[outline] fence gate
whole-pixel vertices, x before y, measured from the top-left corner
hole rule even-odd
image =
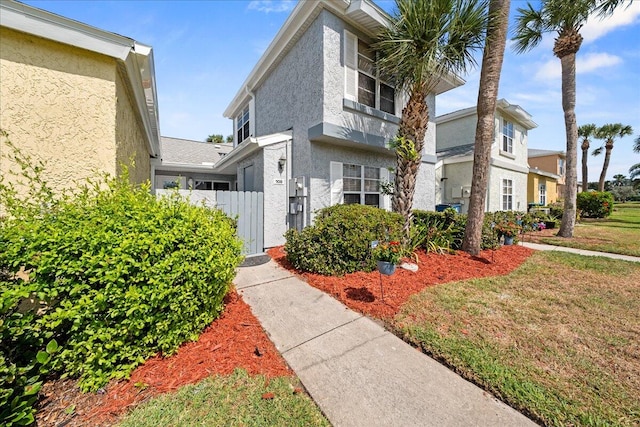
[[[244,243],[243,255],[248,255],[262,253],[264,249],[264,192],[216,191],[216,207],[220,209],[232,218],[237,218],[237,232],[239,237]]]

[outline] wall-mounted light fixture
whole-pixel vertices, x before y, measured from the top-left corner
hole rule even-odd
[[[442,182],[448,179],[447,177],[443,177],[439,180]]]
[[[284,154],[282,154],[278,161],[278,169],[279,173],[282,173],[286,164],[286,158]]]
[[[193,186],[194,182],[192,178],[188,178],[187,182],[188,186],[188,189],[193,189]]]

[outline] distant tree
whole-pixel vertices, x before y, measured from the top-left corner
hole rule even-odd
[[[226,142],[228,143],[232,143],[234,139],[234,136],[232,135],[228,135],[226,138]]]
[[[632,134],[633,130],[631,126],[618,123],[613,124],[606,124],[596,130],[596,137],[605,141],[604,145],[594,150],[592,154],[596,156],[600,155],[604,148],[605,156],[603,166],[600,176],[599,183],[599,191],[604,191],[604,182],[606,177],[606,173],[609,165],[612,150],[614,146],[614,140]]]
[[[627,179],[625,175],[619,174],[617,174],[613,176],[613,180],[612,185],[614,187],[619,187],[627,185]]]
[[[224,143],[224,139],[223,135],[219,134],[212,134],[207,137],[206,142],[209,143],[220,144]]]
[[[636,189],[640,188],[640,163],[636,163],[629,168],[630,178],[632,181],[633,188]],[[636,141],[640,140],[640,137],[636,140]]]
[[[633,151],[637,153],[640,153],[640,136],[638,136],[634,141]]]
[[[588,153],[590,146],[590,139],[594,137],[597,130],[597,126],[592,123],[590,124],[583,125],[578,128],[578,136],[583,139],[581,144],[582,156],[582,190],[583,192],[587,191],[588,187]]]
[[[621,186],[615,187],[610,190],[613,195],[615,201],[625,202],[632,197],[636,195],[636,191],[633,186],[629,185],[625,185]]]
[[[577,210],[576,202],[577,196],[577,146],[578,134],[575,110],[576,98],[576,55],[580,48],[583,40],[580,31],[590,16],[596,15],[602,18],[611,15],[618,6],[624,3],[623,0],[542,0],[535,9],[529,2],[526,8],[519,8],[516,27],[515,48],[518,53],[528,51],[540,44],[545,33],[556,33],[553,49],[554,55],[559,58],[561,65],[562,104],[565,122],[566,142],[566,181],[564,199],[564,213],[558,235],[567,238],[573,237]]]

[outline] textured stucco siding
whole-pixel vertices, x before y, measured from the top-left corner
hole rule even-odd
[[[264,180],[263,184],[264,198],[264,246],[268,248],[285,244],[284,234],[287,229],[288,201],[286,175],[286,168],[281,172],[279,171],[278,164],[280,158],[286,158],[286,142],[281,142],[264,148],[263,163],[264,161],[263,172]],[[282,184],[274,182],[276,179],[283,180]]]
[[[539,184],[546,184],[546,204],[550,204],[558,200],[558,188],[557,181],[553,179],[538,175],[534,173],[530,173],[528,177],[527,199],[528,203],[540,203],[539,192]]]
[[[492,155],[505,161],[508,161],[522,167],[528,167],[528,132],[514,119],[497,112],[496,115],[496,143],[492,148]],[[502,150],[502,139],[503,121],[506,119],[514,124],[513,153],[506,154],[500,150]],[[469,142],[472,143],[473,139]]]
[[[466,116],[459,119],[446,122],[437,125],[436,133],[437,143],[437,149],[440,150],[446,148],[475,143],[475,132],[477,117],[474,113],[474,115]]]
[[[8,132],[12,141],[26,154],[46,162],[45,176],[51,186],[56,190],[73,187],[75,182],[94,175],[96,171],[115,174],[116,142],[116,61],[97,54],[28,35],[0,27],[0,127]],[[9,169],[17,168],[4,157],[8,149],[3,145],[0,149],[0,170],[4,176]]]
[[[489,195],[490,199],[488,205],[488,211],[498,211],[502,210],[502,195],[501,188],[503,179],[511,179],[513,182],[513,211],[527,211],[527,180],[528,174],[518,172],[496,167],[492,167],[490,172]]]
[[[141,119],[132,102],[133,98],[125,80],[124,80],[121,72],[117,72],[116,82],[116,169],[119,173],[123,165],[129,166],[129,178],[131,182],[138,183],[144,182],[150,180],[151,174],[151,168],[149,152],[141,125]],[[133,160],[133,167],[130,165]]]
[[[382,168],[395,167],[395,157],[391,156],[384,156],[379,153],[344,147],[339,147],[332,144],[318,143],[313,143],[311,146],[314,163],[311,172],[312,177],[309,184],[310,188],[310,193],[315,196],[311,198],[310,209],[312,214],[317,210],[327,207],[331,205],[330,170],[330,162],[333,161]]]
[[[473,169],[472,165],[472,161],[458,163],[445,165],[443,171],[443,177],[448,178],[442,182],[442,203],[457,203],[461,204],[461,213],[468,213],[468,206],[469,198],[454,197],[454,189],[459,191],[464,187],[470,187],[472,182]]]

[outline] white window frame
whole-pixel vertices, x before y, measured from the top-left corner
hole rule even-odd
[[[230,191],[231,189],[231,183],[227,181],[209,180],[195,180],[194,178],[194,189],[197,189],[198,184],[201,183],[210,183],[211,185],[211,190],[203,190],[206,191],[217,191],[219,190],[215,190],[215,185],[218,184],[227,184],[229,189],[225,191]]]
[[[546,183],[539,183],[538,189],[539,193],[539,203],[544,206],[546,206]]]
[[[235,133],[234,138],[235,136],[236,145],[241,143],[247,138],[251,135],[251,112],[250,105],[246,104],[239,114],[236,116],[234,129]]]
[[[502,179],[501,188],[501,202],[503,211],[513,211],[513,179]]]
[[[558,161],[558,171],[560,176],[565,176],[566,159],[559,158]]]
[[[373,194],[378,195],[378,203],[377,207],[389,210],[391,205],[391,200],[389,195],[385,195],[381,193],[380,183],[390,181],[390,171],[386,168],[380,168],[350,163],[346,164],[331,161],[330,166],[331,200],[331,205],[339,204],[343,204],[345,199],[345,194],[359,194],[360,204],[365,204],[366,196]],[[344,189],[344,180],[352,178],[344,175],[345,169],[345,165],[360,168],[360,191],[348,191]],[[377,191],[365,191],[365,182],[368,180],[374,180],[378,181]],[[366,173],[367,169],[378,171],[378,178],[367,178]]]
[[[345,80],[345,97],[361,104],[388,114],[397,115],[398,103],[397,97],[398,93],[397,89],[393,85],[382,79],[377,69],[375,69],[375,59],[365,55],[360,48],[360,43],[368,46],[368,44],[353,34],[345,30],[344,35],[345,44],[344,48]],[[360,74],[374,80],[374,105],[367,104],[360,101],[360,83],[359,85]],[[385,111],[381,109],[381,86],[384,85],[393,89],[393,111]],[[361,59],[373,62],[374,73],[361,67]]]
[[[502,135],[502,151],[507,152],[513,154],[513,141],[515,137],[515,124],[503,118]]]

